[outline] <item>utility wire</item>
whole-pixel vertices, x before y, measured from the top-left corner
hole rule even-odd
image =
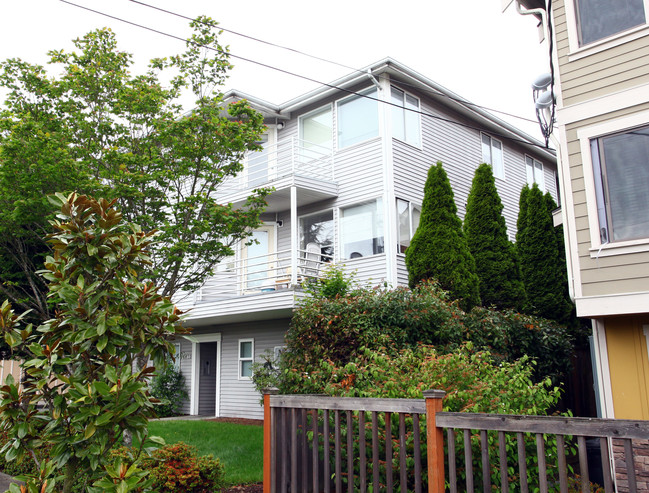
[[[68,0],[59,0],[60,2],[85,10],[92,12],[105,17],[174,39],[213,51],[228,56],[276,71],[346,93],[392,106],[407,111],[422,115],[428,118],[452,124],[477,131],[483,131],[482,128],[438,116],[424,111],[407,108],[398,104],[378,99],[378,98],[327,83],[302,75],[234,54],[230,52],[209,46],[202,45],[182,37],[178,36],[146,26],[115,16],[81,5],[72,2]],[[489,134],[512,142],[529,145],[542,149],[549,150],[547,146],[530,141],[492,132]],[[463,104],[467,103],[463,100],[459,100]]]
[[[361,74],[367,73],[360,69],[298,50],[290,47],[274,43],[223,27],[219,24],[218,28],[223,31],[247,39],[291,52],[320,61],[334,65]],[[423,92],[437,95],[467,105],[477,107],[492,112],[497,113],[532,123],[538,123],[535,120],[492,108],[487,107],[445,94],[438,91],[428,89]],[[194,18],[153,5],[137,0],[129,0],[130,2],[190,21],[196,20]],[[400,82],[400,85],[408,87],[415,88],[415,86],[406,82]]]

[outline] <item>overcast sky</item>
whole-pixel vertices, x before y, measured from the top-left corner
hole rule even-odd
[[[511,8],[503,14],[500,0],[428,1],[402,0],[398,1],[332,0],[325,2],[311,2],[303,0],[229,0],[141,0],[147,3],[190,17],[205,14],[218,21],[223,28],[323,58],[353,68],[361,68],[388,56],[397,60],[477,104],[534,120],[530,83],[540,74],[548,71],[548,54],[544,45],[539,44],[535,18],[519,15]],[[2,11],[0,34],[0,59],[19,57],[27,61],[44,64],[49,49],[72,49],[71,40],[93,29],[108,26],[115,30],[121,50],[133,53],[137,64],[134,72],[143,70],[150,58],[171,55],[183,50],[182,42],[55,0],[0,0]],[[222,42],[229,45],[235,67],[224,89],[235,88],[273,103],[279,104],[317,87],[316,83],[238,59],[242,57],[322,82],[330,82],[353,71],[338,65],[317,61],[299,54],[224,32]],[[187,21],[126,0],[69,0],[74,3],[181,37],[189,36]],[[495,114],[540,139],[541,135],[537,124]]]

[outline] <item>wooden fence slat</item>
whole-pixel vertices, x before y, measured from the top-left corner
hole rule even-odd
[[[541,493],[548,493],[548,488],[547,473],[544,440],[543,434],[537,432],[536,437],[537,455],[539,474],[539,488]]]
[[[456,463],[455,440],[455,433],[453,429],[449,428],[446,430],[447,434],[447,438],[449,473],[450,493],[457,493],[457,474]]]
[[[628,485],[630,493],[637,493],[637,488],[636,477],[634,461],[634,457],[631,439],[625,439],[624,442],[625,459],[627,472]]]
[[[287,493],[288,475],[289,471],[288,470],[289,462],[287,458],[289,451],[287,436],[288,428],[287,419],[290,409],[283,409],[281,415],[281,428],[279,446],[281,466],[281,478],[280,491],[283,493]]]
[[[407,453],[406,444],[405,414],[399,412],[399,457],[400,477],[401,489],[402,493],[407,493],[408,489],[407,478],[406,453]]]
[[[354,489],[354,461],[353,444],[354,428],[354,424],[352,416],[352,411],[346,411],[347,437],[347,467],[348,493],[353,493]]]
[[[464,450],[465,460],[466,482],[467,493],[474,493],[473,469],[472,450],[470,431],[469,429],[464,429]]]
[[[508,493],[509,489],[508,478],[507,461],[507,457],[505,437],[505,432],[498,432],[499,454],[500,471],[501,479],[501,493]]]
[[[323,435],[324,443],[324,472],[323,470],[324,475],[323,479],[324,483],[324,489],[325,493],[330,493],[331,479],[330,456],[330,441],[329,410],[325,409],[324,412]]]
[[[347,410],[385,412],[397,412],[426,414],[425,399],[384,398],[330,397],[326,396],[298,395],[272,395],[270,404],[274,407],[295,408],[312,408],[345,411]]]
[[[366,438],[365,433],[366,429],[365,424],[365,411],[359,411],[359,445],[360,467],[360,489],[361,493],[366,493],[367,489],[367,468],[366,445]]]
[[[524,437],[523,433],[520,432],[516,434],[517,438],[518,462],[520,482],[521,493],[528,493],[527,469],[526,456],[526,451]]]
[[[420,436],[421,432],[419,414],[413,414],[413,435],[414,457],[415,490],[415,493],[421,493],[422,489],[421,453],[421,449]]]
[[[392,492],[393,483],[393,479],[392,460],[393,456],[392,443],[391,416],[392,414],[386,411],[385,416],[385,451],[386,487],[388,492]]]
[[[588,466],[587,453],[586,440],[584,436],[578,436],[578,451],[582,492],[589,493],[589,473]]]
[[[480,438],[481,450],[482,462],[483,484],[483,492],[487,492],[491,491],[491,485],[490,468],[488,447],[488,443],[487,430],[480,430]]]
[[[335,483],[336,493],[342,493],[342,457],[341,459],[342,451],[341,437],[340,420],[340,411],[336,410],[334,413],[335,439]]]
[[[374,492],[379,491],[379,454],[378,431],[378,421],[377,412],[372,412],[372,458],[373,490]]]
[[[298,444],[297,435],[298,430],[297,427],[297,409],[294,408],[290,410],[290,445],[291,471],[290,475],[291,481],[291,490],[295,490],[298,484],[297,478],[298,466],[298,451],[297,442]]]
[[[312,470],[313,468],[312,477],[313,491],[315,492],[320,491],[319,486],[319,427],[318,410],[315,409],[311,411],[312,415],[312,434],[313,432],[312,441]]]
[[[602,437],[599,439],[600,443],[600,448],[602,464],[603,477],[605,493],[613,493],[614,487],[612,480],[609,449],[608,442],[607,438]]]
[[[556,435],[557,447],[557,453],[558,467],[560,487],[560,493],[568,493],[567,470],[566,458],[565,445],[565,437],[562,435]]]
[[[307,409],[300,409],[300,426],[301,434],[300,438],[301,466],[301,475],[302,491],[306,493],[308,489],[308,473],[309,469],[308,464],[308,447],[307,424]]]

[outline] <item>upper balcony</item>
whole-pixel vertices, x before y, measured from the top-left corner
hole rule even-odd
[[[287,209],[290,202],[291,188],[297,187],[297,207],[338,196],[338,186],[334,176],[333,155],[331,149],[292,137],[271,145],[264,145],[263,150],[248,154],[243,171],[235,177],[224,182],[221,188],[222,200],[238,206],[242,205],[255,188],[271,187],[275,190],[267,197],[267,212],[278,212]]]

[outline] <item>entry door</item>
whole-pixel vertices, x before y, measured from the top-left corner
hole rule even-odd
[[[200,344],[199,382],[198,403],[198,414],[205,416],[216,416],[217,368],[217,342],[205,342]]]
[[[261,150],[248,155],[247,170],[247,175],[248,187],[255,187],[263,185],[273,179],[276,173],[276,129],[273,128],[262,134],[261,139],[258,143],[262,146]]]
[[[261,227],[253,232],[251,239],[256,240],[253,244],[244,247],[243,251],[245,280],[244,283],[246,291],[257,291],[265,289],[274,290],[274,280],[271,273],[274,266],[275,240],[275,226],[267,225]]]

